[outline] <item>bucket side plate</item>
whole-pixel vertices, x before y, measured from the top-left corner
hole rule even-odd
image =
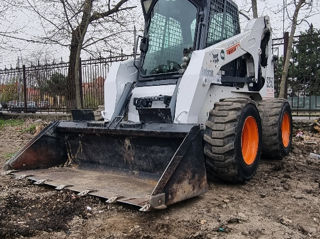
[[[61,135],[57,134],[56,129],[60,121],[56,121],[49,125],[44,129],[17,153],[8,161],[6,163],[4,167],[5,170],[24,170],[35,169],[48,168],[54,166],[60,165],[66,162],[67,158],[67,153],[64,139]]]

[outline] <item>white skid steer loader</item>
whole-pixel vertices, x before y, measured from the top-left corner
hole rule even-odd
[[[280,159],[290,152],[292,137],[292,119],[290,106],[285,99],[274,99],[274,58],[272,54],[272,42],[270,22],[268,16],[250,20],[244,30],[240,33],[238,8],[231,0],[141,0],[145,19],[145,31],[140,44],[141,54],[139,58],[113,64],[105,82],[105,109],[102,113],[104,121],[93,121],[93,113],[85,110],[73,111],[74,121],[56,121],[45,129],[5,165],[6,172],[15,174],[19,178],[26,177],[38,184],[44,183],[60,189],[67,188],[83,195],[88,194],[107,199],[107,203],[120,202],[138,206],[143,211],[164,208],[172,204],[204,193],[207,189],[207,177],[218,178],[230,182],[245,182],[255,174],[261,155],[268,157]]]

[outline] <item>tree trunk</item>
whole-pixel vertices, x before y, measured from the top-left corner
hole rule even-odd
[[[257,0],[251,0],[252,4],[253,18],[258,18],[258,13],[257,4]]]
[[[75,81],[76,83],[76,74],[75,76],[76,69],[75,65],[76,65],[77,52],[77,48],[79,44],[75,32],[72,32],[72,37],[70,51],[69,59],[68,78],[68,86],[69,88],[67,92],[69,93],[66,95],[67,101],[67,105],[69,109],[72,109],[77,108],[76,96],[77,92],[76,87]]]
[[[72,31],[72,37],[71,44],[69,61],[70,61],[68,72],[68,77],[70,89],[68,100],[70,103],[70,108],[82,109],[81,93],[80,74],[80,60],[81,52],[84,40],[90,21],[91,14],[92,8],[92,0],[86,0],[84,6],[83,10],[83,14],[81,22],[77,28]]]
[[[80,74],[79,70],[80,68],[79,63],[80,65],[80,57],[83,40],[81,41],[78,36],[79,34],[78,27],[76,30],[72,32],[72,40],[70,52],[69,62],[70,62],[68,71],[68,75],[70,90],[69,97],[70,107],[73,108],[80,109],[82,108],[81,101],[81,95]]]
[[[299,12],[305,2],[305,0],[299,0],[299,1],[295,9],[292,22],[291,30],[289,38],[285,61],[283,68],[281,79],[280,87],[279,98],[287,98],[286,85],[289,67],[291,56],[292,49],[293,45],[293,40],[296,29],[298,17]]]

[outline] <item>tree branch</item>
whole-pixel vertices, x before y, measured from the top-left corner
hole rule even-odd
[[[68,13],[67,12],[66,5],[64,0],[60,0],[60,2],[61,2],[63,6],[64,12],[66,19],[67,22],[72,31],[74,30],[74,29],[69,19]]]
[[[31,4],[29,0],[26,0],[29,5],[36,14],[38,14],[39,18],[40,17],[51,24],[56,28],[60,30],[64,28],[62,28],[60,27],[52,21],[46,17],[42,14],[40,12],[35,6]]]
[[[125,32],[129,32],[129,30],[124,30],[122,31],[121,31],[114,33],[102,38],[100,38],[90,43],[87,43],[91,40],[93,40],[93,38],[88,39],[86,42],[85,44],[84,42],[83,48],[86,48],[93,45],[97,43],[105,40],[109,38],[113,37],[117,35]]]
[[[98,12],[94,12],[91,17],[90,20],[90,22],[92,22],[102,18],[104,18],[113,14],[120,11],[132,9],[136,7],[137,6],[127,7],[120,9],[121,6],[125,4],[129,0],[121,0],[111,9],[105,12],[100,13]]]
[[[240,9],[239,14],[243,16],[248,20],[250,20],[250,17],[247,15],[241,10]]]

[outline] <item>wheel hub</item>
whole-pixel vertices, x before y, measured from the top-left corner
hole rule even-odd
[[[257,123],[254,117],[250,116],[248,116],[245,121],[243,126],[242,133],[241,142],[242,154],[244,162],[248,165],[250,165],[254,163],[258,151],[259,139],[259,135]]]

